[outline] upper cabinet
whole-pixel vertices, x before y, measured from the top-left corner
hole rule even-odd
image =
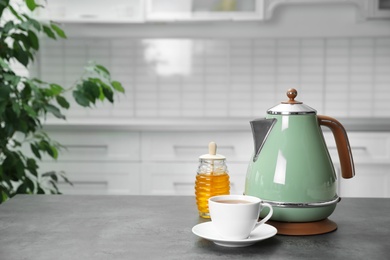
[[[147,0],[146,11],[146,20],[151,21],[208,21],[219,20],[223,21],[236,20],[262,20],[264,16],[263,6],[264,0],[179,0],[175,1],[171,0]]]
[[[144,17],[144,0],[112,0],[108,1],[98,0],[49,0],[51,1],[42,0],[42,5],[46,8],[38,8],[34,14],[39,20],[53,20],[62,23],[136,23],[145,22]]]
[[[275,11],[279,6],[286,5],[344,4],[350,4],[356,6],[359,11],[360,16],[364,19],[379,18],[390,18],[390,0],[112,0],[108,1],[98,0],[41,0],[45,8],[39,9],[35,14],[39,20],[52,20],[64,23],[121,23],[178,22],[231,21],[259,21],[271,19]]]
[[[390,0],[371,0],[373,1],[369,1],[369,5],[367,7],[367,18],[376,19],[381,19],[385,18],[389,19],[390,17]]]

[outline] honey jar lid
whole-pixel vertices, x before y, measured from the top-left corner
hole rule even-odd
[[[200,156],[199,159],[212,160],[221,160],[226,159],[226,157],[222,155],[216,153],[217,149],[217,146],[215,142],[210,142],[208,146],[209,150],[209,153]]]

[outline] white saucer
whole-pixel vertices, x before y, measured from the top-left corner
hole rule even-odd
[[[211,221],[203,223],[197,225],[192,228],[192,232],[196,235],[202,238],[212,241],[216,244],[221,246],[230,247],[243,247],[251,245],[259,241],[264,240],[273,236],[277,233],[277,229],[272,226],[267,224],[263,224],[252,232],[249,237],[250,238],[239,240],[231,240],[222,238],[216,231]]]

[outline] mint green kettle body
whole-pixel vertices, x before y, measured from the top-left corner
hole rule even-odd
[[[274,210],[271,220],[287,222],[305,222],[318,221],[326,218],[331,215],[340,199],[337,194],[337,176],[322,133],[321,125],[329,127],[333,132],[338,150],[343,178],[350,178],[354,176],[354,169],[352,155],[345,129],[338,121],[333,118],[324,116],[317,116],[316,110],[293,99],[298,95],[295,89],[289,89],[288,94],[289,100],[268,110],[266,118],[251,121],[254,143],[254,152],[247,171],[245,186],[245,194],[258,197],[272,205]]]

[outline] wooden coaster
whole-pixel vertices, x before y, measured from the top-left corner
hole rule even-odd
[[[290,222],[269,221],[265,222],[273,226],[277,229],[277,234],[284,235],[298,236],[313,235],[323,234],[331,232],[337,229],[337,224],[329,219],[324,219],[324,220],[312,222],[304,222],[300,223]]]

